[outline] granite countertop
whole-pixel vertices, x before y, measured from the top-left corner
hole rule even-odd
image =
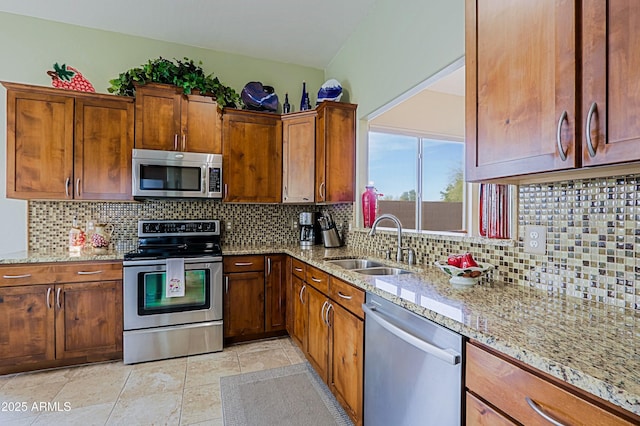
[[[305,250],[297,245],[284,246],[251,246],[223,247],[224,255],[285,253],[321,269],[362,289],[376,294],[463,335],[483,343],[501,352],[636,414],[640,414],[640,351],[640,315],[626,309],[571,297],[549,295],[545,292],[527,287],[502,283],[487,277],[471,288],[455,289],[449,284],[447,276],[434,266],[426,265],[411,267],[387,260],[377,259],[390,266],[399,266],[415,273],[392,276],[368,276],[349,271],[326,262],[327,259],[354,257],[373,258],[370,254],[348,248],[326,249],[320,245]],[[121,260],[125,253],[115,252],[104,255],[86,255],[71,257],[66,253],[21,253],[0,255],[0,264],[73,261]]]

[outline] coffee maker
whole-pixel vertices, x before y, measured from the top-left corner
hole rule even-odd
[[[316,238],[318,234],[317,229],[316,213],[312,212],[301,212],[299,217],[300,235],[300,246],[312,246],[316,244]]]

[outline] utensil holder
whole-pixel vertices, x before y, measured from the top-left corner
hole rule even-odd
[[[342,245],[342,241],[338,232],[335,226],[327,229],[322,229],[322,235],[325,248],[330,248],[339,247]]]

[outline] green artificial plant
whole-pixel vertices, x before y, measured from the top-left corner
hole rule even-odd
[[[241,102],[240,97],[235,90],[221,83],[217,77],[213,77],[213,74],[206,75],[201,67],[202,62],[195,64],[193,60],[186,58],[173,61],[159,57],[140,66],[119,74],[118,78],[108,81],[112,85],[107,89],[111,93],[122,96],[135,96],[135,86],[153,82],[158,83],[171,84],[182,88],[184,94],[189,94],[196,89],[200,94],[213,97],[221,107],[230,107],[235,108],[239,106]]]

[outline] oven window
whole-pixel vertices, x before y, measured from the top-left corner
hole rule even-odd
[[[147,165],[140,165],[140,190],[164,190],[187,191],[192,191],[201,192],[201,169],[198,167],[183,167],[169,166]]]
[[[138,315],[145,315],[206,309],[210,309],[210,287],[208,284],[211,278],[209,269],[185,270],[185,295],[182,297],[173,297],[169,298],[165,297],[166,272],[150,272],[138,274]]]

